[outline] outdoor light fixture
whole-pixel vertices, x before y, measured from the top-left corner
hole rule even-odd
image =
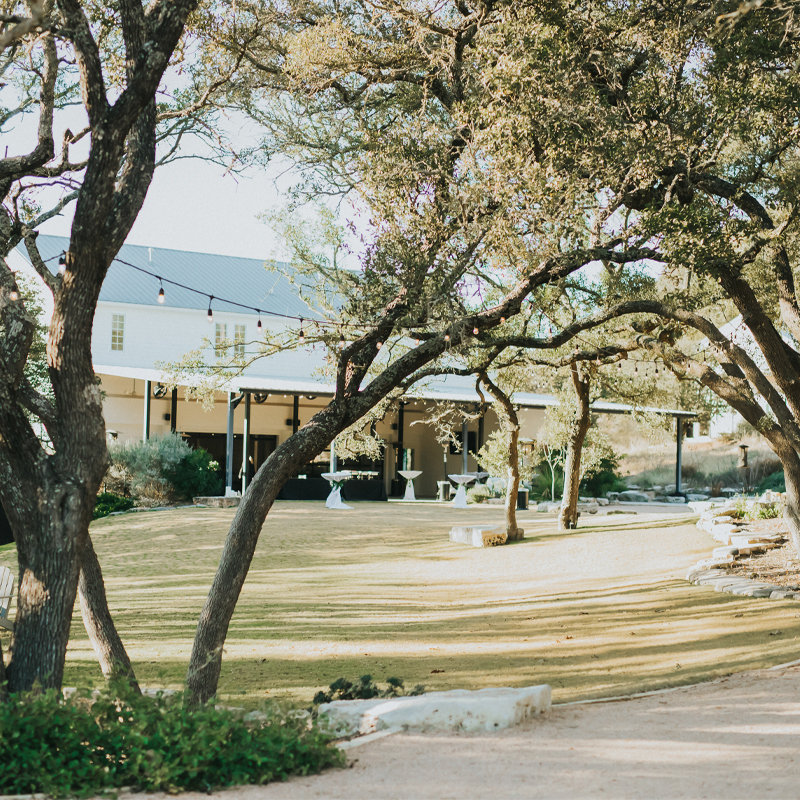
[[[163,281],[159,277],[160,284],[160,288],[158,294],[157,300],[159,304],[164,304],[165,300],[165,292],[163,286]]]
[[[207,313],[207,320],[209,323],[213,322],[213,313],[211,305],[212,301],[215,297],[211,296],[209,298],[209,303]]]
[[[444,336],[444,340],[448,342],[449,342],[451,338],[448,332]]]
[[[476,325],[473,329],[473,335],[477,336],[479,334],[479,330],[477,326]]]
[[[13,302],[17,301],[19,298],[19,294],[16,288],[12,289],[9,293],[9,299]]]
[[[340,332],[340,336],[338,346],[340,350],[343,350],[345,346],[345,340],[343,336]]]
[[[63,253],[59,256],[58,263],[58,267],[59,273],[64,274],[66,270],[66,252],[61,252]]]
[[[262,321],[260,315],[259,316],[257,326],[258,333],[261,334],[263,329]]]
[[[305,340],[305,336],[303,328],[303,318],[301,318],[300,321],[300,328],[299,333],[298,340],[300,344],[303,344]]]
[[[380,350],[382,346],[383,343],[380,341],[379,340],[376,344],[376,349]]]

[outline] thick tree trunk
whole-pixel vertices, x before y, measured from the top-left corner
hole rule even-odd
[[[571,373],[577,401],[577,408],[570,432],[564,468],[564,487],[559,518],[559,530],[573,529],[577,527],[578,517],[579,485],[580,487],[582,450],[590,423],[590,380],[588,375],[581,376],[576,364],[572,364]]]
[[[792,546],[796,556],[800,558],[800,460],[794,452],[790,451],[781,458],[785,479],[786,493],[783,517],[786,524]]]
[[[62,682],[65,657],[78,580],[78,562],[75,531],[87,527],[85,504],[76,492],[52,490],[41,492],[36,506],[32,503],[25,509],[15,508],[10,515],[17,542],[17,553],[20,572],[14,635],[10,649],[10,660],[7,671],[9,691],[14,692],[27,691],[38,685],[44,688],[59,688]]]
[[[109,611],[101,569],[90,538],[87,534],[83,541],[80,553],[81,559],[81,568],[78,589],[82,617],[87,633],[96,653],[104,676],[111,681],[126,681],[134,691],[139,692],[139,688],[132,665]]]
[[[222,662],[222,652],[231,619],[248,572],[261,529],[279,491],[289,477],[301,466],[326,449],[334,439],[354,419],[345,417],[343,405],[334,400],[327,408],[320,412],[274,451],[256,473],[238,508],[228,533],[218,568],[199,619],[187,674],[187,698],[191,706],[204,703],[216,695]]]

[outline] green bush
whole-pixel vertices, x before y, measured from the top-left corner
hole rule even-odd
[[[784,470],[778,470],[767,475],[758,483],[757,488],[760,493],[770,490],[780,492],[786,492]]]
[[[125,497],[109,492],[103,492],[98,495],[93,514],[93,519],[97,519],[109,515],[110,513],[128,510],[134,506],[133,501],[129,498]]]
[[[222,493],[223,487],[223,480],[218,470],[219,465],[206,450],[199,448],[191,451],[176,464],[165,469],[165,475],[170,482],[176,494],[180,497],[189,499],[196,496],[218,495]]]
[[[615,455],[602,458],[597,466],[586,475],[581,482],[580,489],[581,494],[596,497],[603,497],[610,491],[624,491],[627,487],[626,483],[618,473],[618,460]]]
[[[219,465],[202,449],[192,450],[182,438],[174,433],[161,436],[155,436],[143,442],[131,442],[110,446],[109,451],[111,465],[105,479],[106,488],[116,493],[131,496],[147,503],[166,503],[203,494],[219,494],[222,489],[222,479],[218,471]]]
[[[55,691],[14,696],[0,706],[0,793],[13,794],[42,792],[52,796],[89,796],[127,785],[147,792],[205,791],[238,784],[262,784],[297,774],[317,773],[328,766],[342,765],[343,757],[305,716],[272,710],[257,724],[248,724],[233,712],[210,707],[188,708],[180,695],[145,698],[128,693],[119,699],[106,692],[93,699],[86,694],[67,700]]]
[[[388,698],[408,695],[409,696],[418,695],[424,693],[424,686],[418,684],[411,690],[406,692],[403,681],[399,678],[391,677],[386,679],[386,686],[383,690],[374,682],[371,675],[367,674],[362,676],[355,682],[342,677],[329,684],[329,691],[320,691],[316,693],[312,701],[315,706],[324,703],[340,700],[373,699],[377,697]]]

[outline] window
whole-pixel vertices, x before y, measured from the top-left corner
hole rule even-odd
[[[243,358],[245,354],[246,325],[242,324],[236,324],[234,328],[234,355],[238,358]]]
[[[123,351],[124,343],[124,334],[125,318],[124,314],[118,314],[112,314],[111,329],[111,351]]]
[[[216,323],[215,328],[215,351],[219,354],[223,354],[227,347],[227,324],[223,323]]]

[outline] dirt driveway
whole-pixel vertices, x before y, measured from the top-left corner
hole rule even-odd
[[[546,715],[520,727],[488,736],[395,734],[348,752],[349,768],[263,787],[242,787],[213,795],[220,800],[302,800],[314,798],[329,800],[438,800],[484,798],[503,800],[507,798],[583,800],[590,798],[656,799],[795,800],[800,794],[800,666],[737,674],[708,683],[621,701],[556,706]],[[185,800],[201,800],[209,795],[184,795]]]

